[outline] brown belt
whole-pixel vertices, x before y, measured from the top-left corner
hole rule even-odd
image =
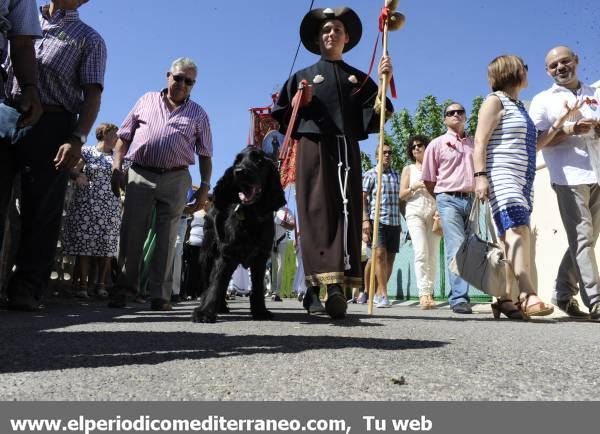
[[[159,168],[153,167],[143,166],[137,163],[132,163],[131,167],[135,170],[139,169],[148,171],[154,173],[159,174],[163,174],[169,172],[177,171],[186,169],[189,167],[187,166],[183,166],[168,168]]]
[[[65,107],[60,105],[42,105],[43,112],[50,113],[66,113],[67,111]]]

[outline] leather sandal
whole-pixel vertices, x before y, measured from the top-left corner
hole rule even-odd
[[[434,299],[432,294],[429,294],[428,297],[429,309],[435,309],[437,308],[437,304]]]
[[[427,310],[431,309],[430,298],[430,296],[428,295],[423,295],[419,297],[419,305],[422,311],[423,310]]]
[[[518,301],[515,303],[521,312],[524,317],[527,318],[534,316],[546,316],[552,314],[554,310],[554,306],[545,304],[542,300],[540,300],[532,305],[528,305],[528,302],[531,295],[537,295],[532,293],[528,293],[525,297],[519,297]]]
[[[522,312],[518,306],[509,299],[498,299],[497,301],[491,304],[492,311],[494,319],[499,320],[501,314],[512,320],[523,320],[527,319]]]

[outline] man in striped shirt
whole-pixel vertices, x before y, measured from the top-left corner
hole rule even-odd
[[[41,18],[42,38],[35,41],[35,50],[39,74],[35,84],[39,90],[43,113],[37,123],[22,133],[22,138],[12,146],[0,146],[0,204],[7,203],[6,197],[10,197],[13,179],[18,172],[21,176],[21,228],[20,243],[16,261],[16,270],[8,284],[9,307],[18,310],[38,310],[43,308],[43,300],[53,263],[60,227],[64,197],[69,170],[80,160],[82,147],[96,119],[100,104],[106,61],[106,47],[103,38],[93,29],[80,20],[77,9],[88,0],[54,0],[41,8]],[[11,101],[18,101],[28,86],[13,77],[18,72],[17,65],[9,62],[7,68]]]
[[[395,257],[399,250],[401,230],[401,217],[399,192],[400,188],[400,174],[391,168],[392,149],[388,144],[384,144],[382,152],[382,187],[380,209],[380,218],[378,230],[378,240],[375,241],[373,251],[377,258],[377,266],[375,272],[374,304],[379,308],[384,308],[392,306],[388,299],[387,286],[392,270]],[[368,246],[372,246],[373,223],[375,216],[375,212],[377,185],[377,165],[363,175],[363,206],[362,239]],[[369,285],[372,261],[370,259],[365,268],[365,288]]]
[[[132,163],[128,175],[121,232],[119,260],[120,272],[108,307],[125,307],[127,296],[134,296],[139,290],[143,246],[149,227],[152,210],[156,208],[156,229],[157,242],[150,266],[148,290],[152,299],[151,308],[159,311],[171,309],[172,268],[177,224],[183,212],[191,214],[202,207],[207,200],[212,168],[212,139],[208,116],[200,105],[190,100],[190,94],[196,80],[197,68],[192,59],[180,58],[173,62],[167,76],[167,87],[160,92],[148,92],[140,98],[123,122],[118,132],[119,139],[115,149],[112,186],[116,196],[125,185],[122,169],[124,159]],[[194,194],[194,203],[186,208],[186,193],[191,185],[191,178],[187,167],[195,163],[195,154],[199,157],[201,184]]]

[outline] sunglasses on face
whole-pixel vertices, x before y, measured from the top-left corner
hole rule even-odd
[[[465,114],[465,110],[464,109],[460,109],[458,110],[450,110],[445,113],[445,117],[451,117],[455,115],[459,115],[460,116]]]
[[[392,155],[392,151],[383,151],[382,154],[385,155]]]
[[[191,79],[188,78],[182,75],[172,75],[173,80],[178,83],[182,82],[182,81],[188,86],[192,86],[195,84],[195,80]]]
[[[422,143],[416,143],[410,146],[411,150],[413,150],[418,147],[419,148],[423,148],[425,145]]]
[[[547,65],[547,69],[552,70],[556,69],[560,64],[564,65],[568,65],[572,63],[575,59],[572,57],[567,57],[569,58],[560,59],[551,63]]]

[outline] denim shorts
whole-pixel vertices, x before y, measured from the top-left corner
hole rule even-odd
[[[378,233],[378,239],[375,247],[381,247],[385,248],[388,252],[398,253],[400,244],[401,227],[400,225],[396,226],[386,225],[380,223]],[[371,227],[373,227],[373,221],[371,221]]]
[[[18,129],[17,123],[21,115],[21,113],[14,108],[4,103],[0,103],[0,140],[7,142],[12,145],[22,138],[22,137],[29,127]]]

